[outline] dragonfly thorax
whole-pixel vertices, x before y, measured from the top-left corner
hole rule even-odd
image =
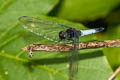
[[[71,40],[76,37],[79,37],[75,35],[79,34],[77,30],[73,28],[69,28],[65,31],[63,31],[59,32],[59,37],[62,41],[64,39]]]

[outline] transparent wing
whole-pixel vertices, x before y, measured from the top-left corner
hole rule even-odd
[[[72,47],[70,54],[70,69],[69,67],[70,71],[69,69],[70,73],[68,74],[70,74],[70,78],[74,78],[76,74],[78,71],[78,63],[79,57],[77,48],[78,46],[79,39],[79,35],[75,34],[75,36]]]
[[[51,41],[55,41],[55,42],[59,41],[59,33],[60,31],[64,31],[70,27],[64,26],[66,25],[59,24],[56,22],[49,20],[41,19],[32,17],[24,16],[23,16],[19,18],[19,21],[24,24],[24,28],[33,33],[34,33],[39,36],[42,36],[47,39]]]

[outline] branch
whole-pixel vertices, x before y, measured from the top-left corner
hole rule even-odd
[[[33,51],[70,51],[72,46],[72,44],[67,44],[63,45],[57,44],[32,44],[30,45],[29,45],[23,48],[24,51],[28,51],[30,56],[32,57],[33,55]],[[97,48],[101,48],[114,47],[119,47],[120,45],[120,40],[106,40],[104,41],[100,41],[88,42],[78,43],[77,46],[78,44],[77,48],[78,50],[83,49]]]
[[[112,75],[111,74],[107,80],[113,80],[116,75],[120,72],[120,66],[119,66]]]

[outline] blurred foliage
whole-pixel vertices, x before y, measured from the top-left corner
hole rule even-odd
[[[100,17],[105,17],[112,9],[116,8],[120,1],[118,0],[73,0],[75,1],[71,0],[61,0],[61,1],[57,15],[59,17],[75,21],[83,21],[94,20]]]
[[[39,80],[37,79],[46,80],[67,80],[69,79],[68,72],[68,68],[67,66],[68,62],[69,52],[42,52],[44,51],[36,52],[34,53],[35,57],[29,58],[27,52],[23,52],[22,49],[25,46],[31,44],[57,44],[44,39],[43,38],[34,34],[24,30],[23,25],[17,20],[21,16],[29,16],[38,17],[42,19],[53,20],[61,24],[62,24],[79,29],[84,29],[96,27],[101,27],[99,26],[105,27],[106,31],[99,33],[95,35],[91,35],[82,37],[80,37],[80,42],[84,42],[97,40],[101,40],[120,39],[120,33],[119,35],[120,29],[120,1],[118,0],[91,0],[93,1],[87,0],[34,0],[0,0],[0,80]],[[81,50],[79,52],[79,72],[78,72],[76,80],[105,80],[112,74],[113,70],[117,68],[119,66],[120,62],[120,56],[119,51],[120,53],[120,49],[119,47],[117,48],[93,49]],[[118,79],[120,80],[120,76],[118,74]],[[59,18],[63,18],[66,19],[66,20],[65,20]],[[66,21],[68,19],[72,21]],[[47,17],[50,16],[52,17]]]

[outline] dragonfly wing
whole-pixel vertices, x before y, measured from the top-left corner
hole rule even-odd
[[[69,72],[70,70],[70,77],[73,78],[74,78],[74,77],[78,71],[78,61],[79,57],[77,47],[78,47],[79,37],[77,37],[79,36],[75,37],[72,47],[70,55],[70,65],[69,70],[70,68]]]
[[[50,20],[48,20],[37,18],[25,16],[23,16],[19,18],[19,21],[24,24],[24,28],[33,33],[39,36],[41,36],[51,41],[59,41],[59,33],[60,31],[64,31],[70,27],[68,27],[66,26]]]

